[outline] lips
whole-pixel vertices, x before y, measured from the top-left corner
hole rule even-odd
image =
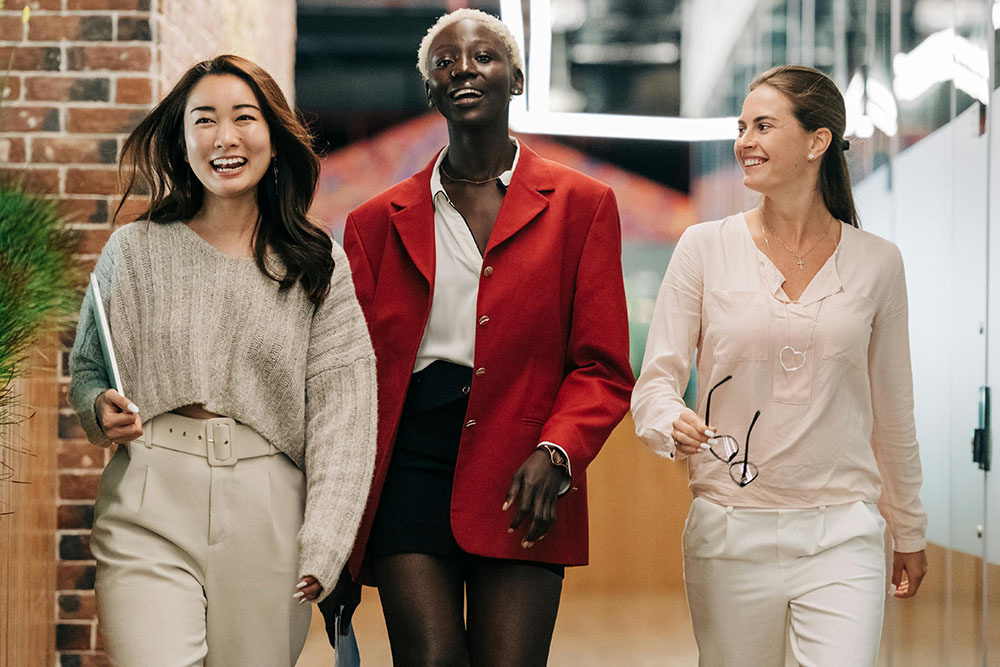
[[[449,98],[457,104],[469,104],[474,103],[483,97],[484,93],[478,89],[467,86],[465,86],[449,93]]]
[[[237,156],[227,156],[211,160],[210,163],[214,171],[218,173],[229,173],[237,171],[246,165],[248,161],[245,157]]]

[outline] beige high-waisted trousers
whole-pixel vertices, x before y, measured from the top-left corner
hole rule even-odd
[[[232,465],[210,465],[208,458],[138,442],[119,447],[104,472],[98,495],[91,546],[97,560],[96,591],[100,627],[111,663],[117,667],[278,667],[294,665],[305,641],[311,614],[310,604],[299,605],[292,597],[299,577],[297,535],[303,519],[305,493],[304,474],[281,452],[238,460]],[[238,430],[233,436],[233,449],[239,451]],[[152,420],[155,444],[158,418]]]
[[[789,663],[806,667],[875,667],[878,650],[887,588],[884,538],[885,522],[874,505],[859,502],[815,508],[778,510],[723,507],[695,497],[688,516],[683,539],[685,584],[702,667],[783,667]]]

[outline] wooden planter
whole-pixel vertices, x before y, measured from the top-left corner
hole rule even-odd
[[[15,389],[22,397],[26,412],[35,415],[18,425],[0,428],[0,460],[14,472],[0,465],[0,512],[13,512],[0,517],[0,665],[53,665],[55,660],[55,629],[53,608],[55,591],[56,463],[57,425],[59,393],[56,372],[57,349],[53,344],[32,352],[30,377],[16,381]],[[8,446],[31,453],[27,454],[11,450]]]

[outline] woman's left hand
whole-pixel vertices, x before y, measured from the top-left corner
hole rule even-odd
[[[899,598],[914,597],[927,571],[927,562],[925,550],[908,553],[894,552],[893,559],[893,570],[891,580],[895,588],[893,596]]]
[[[507,531],[512,532],[527,519],[531,518],[521,547],[528,548],[546,535],[556,520],[556,504],[564,473],[562,469],[553,465],[547,452],[543,450],[535,450],[514,474],[502,511],[507,511],[513,504],[517,507]]]
[[[322,587],[315,577],[307,575],[302,577],[296,587],[296,591],[293,595],[293,598],[298,600],[300,604],[304,602],[310,602],[316,600],[322,591]]]

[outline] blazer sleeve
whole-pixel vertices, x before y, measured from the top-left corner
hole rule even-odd
[[[629,395],[634,381],[628,359],[629,343],[627,314],[621,260],[621,229],[616,201],[612,190],[607,188],[594,213],[578,264],[566,357],[569,370],[557,392],[552,411],[541,432],[540,440],[555,443],[565,450],[571,460],[574,483],[582,476],[628,408]]]

